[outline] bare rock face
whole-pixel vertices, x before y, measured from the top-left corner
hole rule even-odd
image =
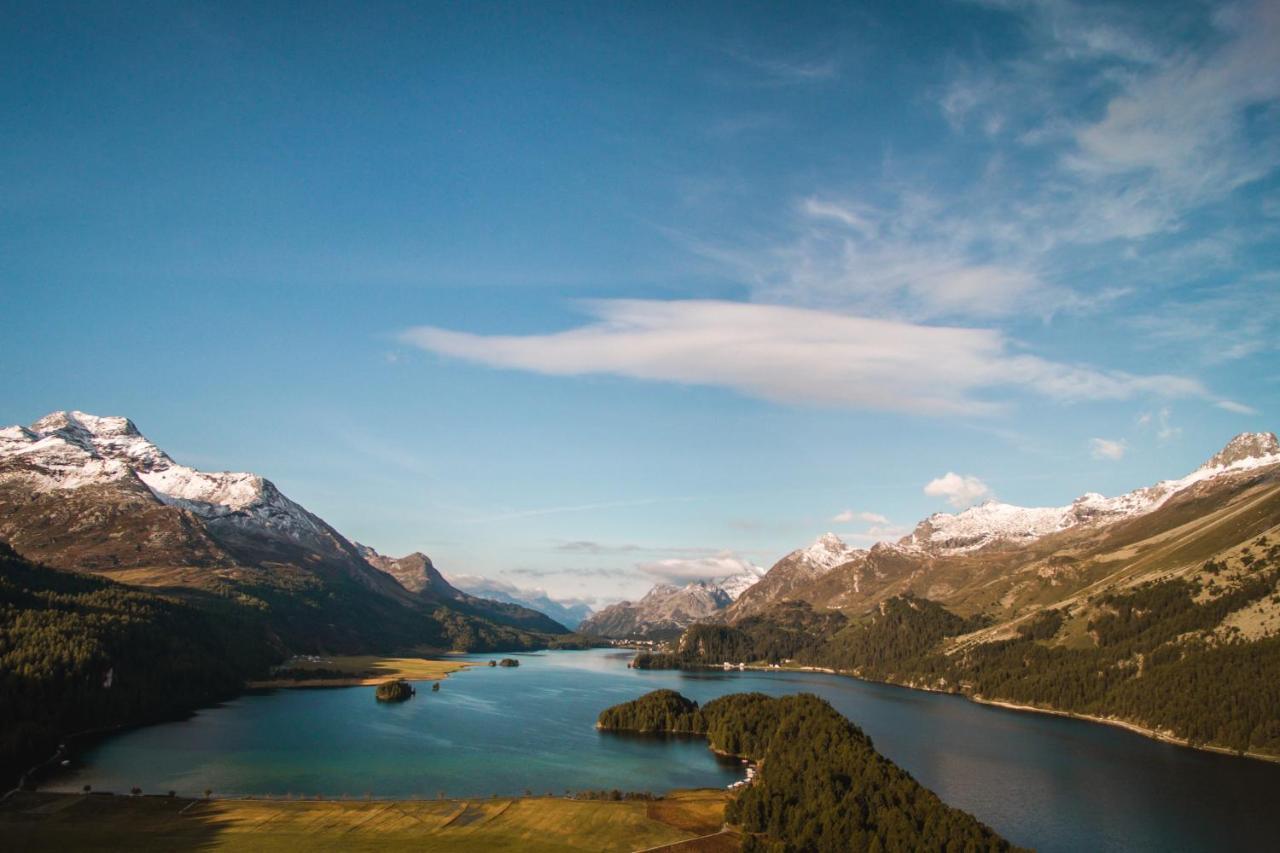
[[[717,616],[734,601],[736,592],[739,596],[749,589],[759,577],[754,571],[715,580],[692,582],[683,586],[657,584],[638,602],[624,601],[602,609],[583,621],[579,628],[582,633],[610,638],[653,637],[677,633],[692,624]]]
[[[1262,463],[1271,457],[1276,457],[1280,462],[1280,441],[1274,433],[1243,433],[1234,438],[1202,467],[1206,469],[1222,469],[1248,462]]]

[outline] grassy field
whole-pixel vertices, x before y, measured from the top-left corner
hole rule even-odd
[[[737,835],[720,833],[727,793],[716,790],[673,792],[662,801],[579,801],[556,798],[420,801],[361,801],[193,800],[180,798],[58,794],[21,792],[0,805],[0,836],[6,849],[28,851],[107,850],[155,851],[176,849],[280,851],[308,850],[533,851],[634,851],[676,845],[672,850],[737,850]]]
[[[276,688],[363,685],[379,684],[393,678],[402,678],[408,680],[439,680],[454,672],[475,664],[458,660],[405,657],[389,658],[373,656],[336,656],[317,660],[298,659],[287,662],[284,666],[293,671],[317,671],[317,677],[302,679],[272,679],[250,682],[246,685],[251,688]],[[322,671],[338,671],[344,673],[344,677],[323,677]]]

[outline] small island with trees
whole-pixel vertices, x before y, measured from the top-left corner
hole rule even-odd
[[[970,814],[947,805],[907,773],[875,750],[870,738],[825,701],[809,693],[776,698],[759,693],[729,694],[701,706],[673,690],[658,690],[601,712],[596,727],[604,731],[703,734],[715,752],[747,759],[759,768],[748,783],[734,786],[739,793],[726,805],[725,820],[743,829],[743,851],[878,850],[1008,851],[1016,848]]]
[[[416,694],[416,690],[406,681],[402,679],[393,679],[376,686],[375,697],[378,702],[404,702]]]

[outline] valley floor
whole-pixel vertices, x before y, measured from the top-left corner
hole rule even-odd
[[[451,673],[477,664],[460,660],[447,660],[410,657],[388,658],[373,656],[338,656],[329,658],[313,658],[292,660],[282,666],[298,677],[276,678],[247,682],[246,687],[250,689],[376,685],[395,678],[413,681],[430,681],[443,679]],[[341,676],[331,675],[340,671]]]
[[[715,790],[676,791],[659,801],[599,801],[541,797],[468,800],[345,801],[238,799],[196,800],[172,797],[20,792],[0,803],[0,835],[9,849],[28,851],[103,850],[304,850],[532,851],[737,850],[740,837],[722,830],[727,793]]]

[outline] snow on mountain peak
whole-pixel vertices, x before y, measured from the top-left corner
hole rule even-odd
[[[1280,463],[1280,442],[1273,433],[1244,433],[1233,439],[1204,465],[1185,477],[1165,481],[1115,497],[1106,497],[1097,493],[1086,493],[1065,507],[1021,507],[990,501],[957,514],[937,513],[922,522],[902,544],[928,547],[942,553],[959,553],[975,550],[996,542],[1027,542],[1058,531],[1078,526],[1107,524],[1151,512],[1175,495],[1200,482],[1222,476]]]
[[[826,572],[847,561],[856,553],[856,549],[851,548],[836,534],[829,532],[819,537],[813,544],[797,553],[801,560],[813,568],[821,572]]]
[[[719,579],[713,582],[717,587],[728,595],[731,600],[737,600],[743,593],[757,582],[764,576],[767,570],[751,564],[745,571]]]
[[[1224,448],[1212,457],[1202,466],[1200,470],[1228,468],[1242,463],[1270,464],[1267,460],[1274,456],[1276,461],[1280,461],[1280,441],[1274,433],[1242,433],[1230,440]]]
[[[27,477],[40,489],[72,489],[136,476],[160,501],[186,509],[209,519],[239,514],[252,516],[258,526],[295,536],[299,533],[321,534],[323,525],[307,511],[283,495],[271,482],[253,473],[208,473],[178,464],[143,435],[129,418],[93,415],[79,411],[57,411],[37,420],[28,428],[13,426],[0,430],[0,460],[18,463],[13,475]]]

